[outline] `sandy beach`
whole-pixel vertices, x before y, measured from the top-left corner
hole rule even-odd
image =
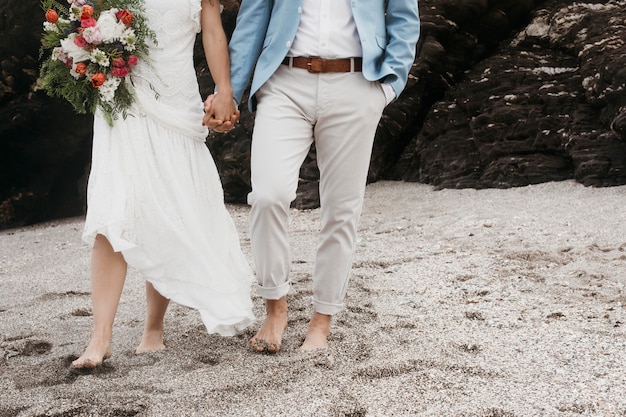
[[[207,334],[196,311],[172,304],[165,319],[167,351],[135,356],[145,315],[144,281],[136,271],[130,270],[115,323],[113,357],[93,372],[69,370],[69,365],[85,348],[92,324],[89,275],[90,249],[80,238],[84,221],[82,216],[0,232],[0,417],[157,416],[456,416],[460,417],[597,416],[626,416],[626,187],[587,188],[571,180],[503,190],[435,190],[429,185],[384,181],[369,185],[359,229],[359,240],[345,311],[335,317],[328,352],[298,353],[310,314],[311,277],[320,210],[292,211],[293,287],[289,296],[290,314],[282,351],[275,355],[261,355],[249,351],[247,341],[259,327],[259,321],[237,336],[227,338]],[[239,230],[243,249],[251,263],[247,206],[228,206]],[[255,296],[255,314],[262,319],[262,300]]]

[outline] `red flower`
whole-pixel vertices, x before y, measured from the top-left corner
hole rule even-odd
[[[132,22],[134,18],[134,16],[130,11],[126,9],[122,9],[116,13],[116,17],[123,23],[127,26],[129,26]]]
[[[136,65],[138,61],[138,57],[134,55],[130,55],[128,59],[128,63],[129,67],[132,67]]]
[[[82,34],[80,34],[74,38],[74,44],[80,47],[83,48],[87,46],[87,42],[84,38]]]
[[[123,67],[126,65],[125,61],[123,57],[117,57],[112,60],[112,65],[115,67]]]
[[[126,67],[116,67],[111,70],[111,74],[114,76],[122,78],[126,77],[129,73],[129,69]]]
[[[55,23],[57,22],[59,17],[57,12],[55,11],[56,10],[48,9],[45,14],[45,17],[47,21],[51,23]]]
[[[81,26],[82,28],[95,27],[97,23],[98,22],[94,19],[90,17],[91,18],[82,19],[81,22]]]
[[[81,14],[80,19],[83,20],[87,19],[92,18],[94,12],[94,8],[92,6],[88,5],[84,5],[81,10]]]
[[[103,85],[106,80],[106,78],[105,74],[101,73],[95,73],[91,78],[91,83],[94,88],[98,88]]]
[[[85,75],[87,71],[87,66],[85,63],[81,62],[80,62],[76,65],[75,72],[81,76]]]

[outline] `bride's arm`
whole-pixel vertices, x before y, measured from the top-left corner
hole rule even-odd
[[[216,120],[223,121],[237,121],[235,116],[238,112],[235,106],[230,78],[230,64],[227,38],[223,29],[220,12],[220,5],[219,0],[202,0],[201,23],[203,44],[205,55],[213,80],[215,81],[217,93],[213,99],[212,104],[211,111]]]

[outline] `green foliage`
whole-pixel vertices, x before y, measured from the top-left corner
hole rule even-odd
[[[46,11],[50,9],[54,10],[64,15],[69,15],[69,9],[64,5],[55,0],[44,0],[41,2],[42,8],[45,12]]]
[[[57,60],[48,60],[43,63],[40,72],[40,80],[39,87],[46,91],[50,96],[62,98],[69,102],[77,113],[83,114],[88,112],[93,114],[99,102],[99,94],[97,90],[91,86],[91,82],[84,77],[78,80],[71,76],[69,69],[65,64]]]

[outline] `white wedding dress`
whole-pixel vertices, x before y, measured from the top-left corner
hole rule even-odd
[[[200,28],[201,0],[145,0],[146,13],[151,29],[157,33],[158,46],[150,49],[150,63],[139,62],[131,74],[137,100],[126,119],[120,115],[111,128],[100,114],[95,115],[92,164],[88,187],[88,206],[83,239],[92,245],[97,233],[106,236],[116,252],[120,251],[130,266],[139,270],[162,295],[178,303],[198,310],[209,333],[232,335],[249,325],[254,320],[251,298],[252,273],[240,247],[237,231],[223,201],[223,192],[217,170],[205,141],[208,132],[201,124],[203,108],[193,63],[193,45]]]

